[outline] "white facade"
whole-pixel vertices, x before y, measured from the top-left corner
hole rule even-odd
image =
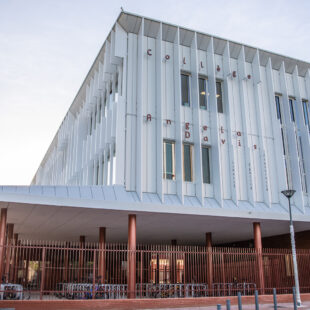
[[[123,185],[126,191],[135,191],[141,200],[144,193],[155,193],[163,203],[168,195],[176,195],[182,204],[188,196],[195,196],[202,206],[207,206],[209,198],[213,198],[221,207],[230,199],[236,206],[245,201],[255,208],[263,203],[268,208],[278,205],[287,206],[287,200],[280,192],[289,186],[297,190],[292,202],[300,213],[309,214],[310,206],[310,142],[309,138],[310,96],[310,64],[205,34],[128,13],[122,12],[110,33],[71,106],[33,180],[32,185]],[[174,156],[175,180],[164,179],[163,141],[172,141],[175,146]],[[192,182],[185,182],[183,174],[183,142],[192,144]],[[201,148],[204,144],[209,147],[211,183],[203,183],[202,156]],[[181,73],[189,74],[190,106],[182,106]],[[207,109],[200,109],[198,77],[204,77],[207,81]],[[216,81],[222,82],[223,113],[218,113]],[[281,116],[277,115],[276,99],[279,101]]]

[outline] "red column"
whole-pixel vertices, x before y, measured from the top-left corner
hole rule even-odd
[[[63,280],[65,283],[68,282],[68,274],[69,258],[69,253],[70,243],[68,242],[65,243],[64,256],[64,273]]]
[[[127,279],[128,295],[127,293],[128,298],[135,298],[136,282],[136,215],[130,214],[128,220],[128,270]]]
[[[99,275],[101,283],[105,284],[106,261],[105,249],[106,245],[106,228],[104,227],[100,227],[99,230]]]
[[[212,251],[212,234],[213,233],[209,232],[207,233],[206,234],[206,239],[207,257],[207,275],[208,289],[209,295],[211,294],[213,279],[213,270]]]
[[[7,213],[7,209],[1,209],[0,231],[0,281],[2,284],[2,280],[4,269],[4,258],[5,250],[6,232]]]
[[[175,283],[177,282],[176,275],[181,271],[177,270],[176,261],[176,253],[174,252],[176,249],[177,244],[177,240],[176,239],[172,239],[174,240],[171,240],[171,246],[172,244],[171,251],[172,251],[170,255],[171,257],[170,264],[170,279],[171,283]]]
[[[10,282],[12,282],[16,283],[17,273],[18,259],[17,260],[18,254],[17,246],[18,244],[18,235],[16,232],[14,235],[14,246],[12,255],[12,259],[11,274]]]
[[[254,244],[257,255],[258,265],[258,272],[259,282],[259,286],[261,290],[261,294],[264,294],[265,288],[263,260],[262,255],[262,248],[261,229],[260,224],[259,222],[255,222],[253,223],[254,237]]]
[[[6,257],[5,274],[5,278],[9,283],[9,276],[11,259],[12,245],[13,234],[14,224],[8,224],[7,227],[7,236],[8,234],[7,240]]]
[[[82,282],[83,280],[83,276],[84,272],[83,268],[84,262],[84,252],[83,250],[85,246],[85,236],[80,236],[79,256],[79,263],[78,278],[78,282]]]

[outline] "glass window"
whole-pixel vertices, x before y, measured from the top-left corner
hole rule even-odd
[[[300,173],[301,177],[301,181],[303,192],[307,193],[307,189],[306,174],[304,158],[303,154],[302,141],[300,136],[298,136],[297,143],[297,147],[299,159]]]
[[[209,147],[203,146],[202,149],[202,165],[203,179],[203,183],[210,184],[211,179],[210,176],[210,168],[209,151]]]
[[[94,130],[96,128],[97,120],[97,106],[95,106],[94,119]]]
[[[101,122],[102,112],[102,98],[100,95],[99,100],[99,124]]]
[[[275,96],[275,100],[276,106],[277,117],[280,121],[281,125],[282,123],[281,109],[280,102],[280,98],[279,96]]]
[[[104,171],[104,159],[102,159],[102,184],[104,185],[105,184]]]
[[[291,121],[294,122],[295,122],[295,118],[294,105],[295,99],[289,98],[289,105],[290,109]]]
[[[308,106],[308,102],[306,100],[302,100],[303,108],[304,117],[305,125],[309,126],[309,115]]]
[[[174,162],[175,154],[175,143],[171,141],[164,141],[163,150],[164,154],[164,158],[163,162],[164,166],[163,172],[164,170],[163,177],[165,179],[175,180],[175,166]]]
[[[188,182],[192,182],[193,181],[192,170],[192,145],[187,143],[184,143],[183,146],[183,166],[184,174],[183,172],[184,181]]]
[[[204,78],[199,78],[199,100],[200,108],[203,109],[207,109],[207,80]]]
[[[115,93],[118,93],[118,80],[119,76],[117,72],[115,80]]]
[[[90,120],[90,127],[89,134],[91,135],[92,134],[92,130],[93,122],[92,115],[91,113]]]
[[[99,177],[100,173],[99,166],[99,161],[97,164],[96,179],[96,185],[99,185],[100,183],[100,178]]]
[[[182,101],[182,105],[185,106],[189,107],[190,105],[190,98],[189,81],[189,75],[185,74],[181,74],[181,85]]]
[[[222,86],[222,82],[220,81],[216,81],[216,91],[217,105],[218,113],[223,113],[223,101]]]
[[[110,153],[110,151],[108,151],[107,156],[107,185],[111,185],[110,179],[111,169]]]

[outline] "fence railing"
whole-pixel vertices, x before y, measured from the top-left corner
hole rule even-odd
[[[243,295],[252,295],[256,289],[261,294],[272,294],[272,289],[276,288],[278,293],[291,293],[294,285],[294,273],[291,252],[287,249],[264,249],[260,252],[247,248],[209,248],[201,246],[192,246],[138,245],[135,251],[129,251],[126,244],[107,244],[102,248],[96,243],[40,242],[20,241],[4,248],[5,258],[2,268],[3,279],[0,291],[0,299],[56,299],[60,298],[75,299],[116,299],[128,297],[128,270],[129,264],[135,264],[135,285],[133,294],[137,298],[175,298],[221,296],[234,296],[239,292]],[[301,292],[310,292],[310,250],[297,250],[297,256],[299,271]]]

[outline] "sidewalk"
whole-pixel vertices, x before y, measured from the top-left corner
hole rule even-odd
[[[199,307],[169,308],[162,308],[157,310],[181,310],[179,309],[186,310],[213,310],[217,309],[216,304],[215,306]],[[278,310],[284,309],[287,310],[294,310],[293,304],[291,303],[278,303]],[[259,306],[259,310],[267,310],[274,309],[274,305],[272,304],[260,304]],[[243,304],[242,306],[242,310],[255,310],[255,305],[253,304]],[[308,301],[301,304],[303,305],[297,309],[304,310],[310,310],[310,302]],[[231,310],[238,310],[238,305],[231,305]],[[226,310],[226,305],[222,305],[222,310]],[[151,310],[147,308],[143,310]]]

